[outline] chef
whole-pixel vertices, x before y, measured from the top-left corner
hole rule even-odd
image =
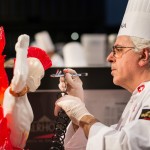
[[[113,82],[114,84],[122,87],[131,93],[132,95],[127,104],[120,119],[117,124],[111,126],[107,126],[100,121],[102,120],[97,120],[93,115],[89,113],[84,103],[84,95],[82,86],[82,82],[79,77],[72,77],[71,74],[76,73],[75,70],[69,69],[64,69],[65,77],[60,78],[59,88],[63,91],[65,91],[69,94],[57,100],[55,108],[55,114],[57,115],[61,107],[70,118],[71,122],[68,127],[65,140],[65,150],[133,150],[150,150],[150,26],[150,0],[129,0],[127,6],[121,26],[118,35],[111,52],[107,57],[107,61],[111,63],[111,74],[113,77]],[[92,102],[92,96],[91,99]]]

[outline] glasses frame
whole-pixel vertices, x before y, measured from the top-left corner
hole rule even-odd
[[[135,49],[135,47],[131,47],[117,46],[113,46],[112,49],[113,57],[117,58],[121,58],[124,54],[133,49]],[[116,57],[116,53],[120,51],[121,53],[121,55]],[[125,51],[123,51],[123,49],[127,49],[125,48],[129,48],[129,50]],[[118,49],[122,49],[121,51]]]

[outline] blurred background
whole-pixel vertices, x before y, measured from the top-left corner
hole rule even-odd
[[[88,72],[88,77],[81,77],[84,84],[83,86],[85,91],[85,103],[90,112],[105,124],[109,125],[117,123],[124,108],[130,96],[130,93],[113,84],[109,65],[106,61],[106,58],[111,49],[116,37],[125,11],[126,5],[128,0],[0,0],[0,26],[4,27],[6,39],[6,45],[3,54],[6,54],[6,59],[5,66],[10,82],[13,74],[13,65],[15,54],[15,44],[19,35],[24,34],[28,34],[30,37],[30,46],[36,46],[45,50],[53,61],[53,67],[47,70],[39,88],[35,93],[27,93],[34,113],[34,120],[31,127],[30,135],[27,142],[26,149],[35,150],[42,150],[40,149],[48,150],[51,146],[51,137],[54,133],[56,119],[53,113],[56,97],[59,91],[58,87],[59,79],[57,78],[50,78],[50,74],[56,73],[57,69],[62,69],[65,67],[70,67],[74,69],[78,72]]]
[[[6,60],[12,57],[15,57],[15,52],[14,47],[16,42],[19,35],[24,33],[30,35],[31,43],[34,42],[35,34],[42,31],[47,31],[49,34],[55,47],[55,52],[59,53],[63,59],[63,54],[62,49],[65,44],[69,42],[79,42],[83,43],[81,39],[83,34],[103,34],[101,40],[104,47],[101,53],[105,57],[110,49],[109,44],[109,39],[110,41],[114,36],[109,37],[112,33],[113,35],[117,33],[119,29],[126,6],[128,0],[28,0],[30,1],[22,0],[0,0],[0,25],[4,27],[6,35],[6,45],[4,53],[7,55]],[[87,62],[87,66],[98,65],[97,63]],[[103,62],[100,62],[100,65],[103,65]],[[95,51],[99,54],[98,50]],[[87,41],[85,38],[85,44]]]

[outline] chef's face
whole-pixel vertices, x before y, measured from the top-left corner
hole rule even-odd
[[[118,36],[115,43],[111,53],[108,55],[107,60],[107,61],[111,63],[111,75],[113,76],[113,80],[114,84],[121,86],[125,88],[132,82],[136,74],[136,72],[138,68],[139,54],[134,51],[135,46],[134,45],[130,38],[127,36]]]

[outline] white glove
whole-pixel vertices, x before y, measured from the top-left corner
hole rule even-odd
[[[29,36],[24,34],[25,35],[20,35],[18,38],[18,40],[15,46],[16,54],[16,60],[14,68],[14,74],[13,78],[11,82],[11,87],[13,91],[17,93],[21,91],[25,87],[27,78],[28,76],[28,70],[27,59],[27,55],[29,43]]]
[[[87,115],[91,115],[92,116],[88,111],[86,108],[84,103],[78,98],[73,96],[67,95],[66,95],[62,97],[57,100],[55,106],[54,114],[57,116],[59,111],[60,111],[60,107],[61,108],[65,111],[68,116],[73,122],[74,124],[79,125],[79,122],[83,116]]]
[[[70,75],[76,73],[76,71],[72,69],[64,69],[63,71],[65,75],[65,77],[60,77],[60,81],[59,85],[58,85],[61,91],[66,91],[68,95],[73,95],[71,96],[79,97],[83,102],[84,98],[84,94],[82,85],[83,85],[81,80],[78,76],[74,77],[73,77]],[[67,86],[67,90],[66,88]]]

